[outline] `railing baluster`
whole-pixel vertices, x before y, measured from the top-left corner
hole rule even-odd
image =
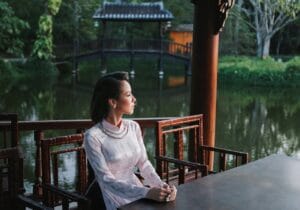
[[[58,154],[53,154],[52,163],[53,167],[52,165],[53,169],[53,173],[54,185],[57,186],[58,186]]]
[[[219,162],[220,165],[220,171],[225,171],[226,169],[226,154],[222,152],[219,153],[219,157],[220,163]]]
[[[4,139],[3,144],[3,148],[7,148],[7,137],[6,133],[7,135],[7,131],[8,130],[4,129],[3,134],[3,141]]]
[[[41,139],[45,138],[44,137],[44,132],[40,130],[35,130],[34,133],[34,139],[36,147],[36,151],[35,166],[35,183],[33,187],[33,192],[35,196],[40,197],[42,196],[41,181],[42,177],[41,162],[41,143],[40,145]]]

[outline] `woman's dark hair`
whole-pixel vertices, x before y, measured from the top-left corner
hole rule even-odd
[[[107,74],[100,78],[97,82],[94,89],[93,95],[90,106],[91,113],[91,118],[94,123],[97,123],[107,116],[109,109],[108,99],[118,99],[120,92],[121,80],[129,81],[128,73],[126,72],[112,72],[114,73]]]

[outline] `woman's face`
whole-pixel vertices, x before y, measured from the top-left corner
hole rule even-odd
[[[136,103],[136,98],[133,96],[130,84],[125,80],[122,80],[121,83],[120,89],[120,93],[119,97],[116,101],[116,107],[115,111],[119,112],[121,114],[126,114],[130,115],[133,114],[135,105]]]

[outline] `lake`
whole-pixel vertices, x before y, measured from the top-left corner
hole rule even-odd
[[[232,86],[219,80],[217,102],[216,139],[217,146],[248,152],[252,161],[276,153],[283,153],[300,158],[300,95],[298,90],[294,88],[250,87]],[[41,77],[19,80],[11,79],[0,82],[0,112],[18,112],[19,120],[23,120],[80,119],[89,119],[89,105],[95,82],[102,75],[102,71],[99,62],[91,61],[80,64],[78,78],[73,77],[70,73],[62,73],[53,78]],[[141,58],[135,66],[135,76],[131,78],[133,92],[137,99],[137,105],[134,115],[129,117],[142,117],[183,116],[189,114],[190,92],[190,77],[184,77],[184,65],[178,61],[169,60],[165,64],[164,69],[165,73],[163,78],[158,77],[157,63],[155,59]],[[25,157],[25,182],[26,190],[31,191],[34,178],[34,167],[35,149],[32,133],[21,132],[21,143],[24,149]],[[108,72],[119,70],[128,70],[128,62],[111,59],[107,65]],[[146,135],[145,143],[150,159],[153,160],[154,150],[154,134]],[[68,177],[73,172],[63,168],[62,178]],[[72,156],[65,162],[66,166],[72,162]]]

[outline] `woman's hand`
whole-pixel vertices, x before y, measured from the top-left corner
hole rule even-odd
[[[176,196],[177,190],[174,185],[171,188],[169,185],[165,184],[160,188],[154,187],[149,190],[146,196],[146,198],[154,200],[160,202],[166,202],[175,200]]]
[[[163,186],[163,187],[160,188],[156,187],[151,188],[148,192],[146,196],[146,198],[160,202],[165,202],[170,194],[171,194],[171,189]]]
[[[169,196],[169,201],[174,201],[176,199],[177,191],[176,187],[173,185],[169,188],[171,189],[171,194]]]

